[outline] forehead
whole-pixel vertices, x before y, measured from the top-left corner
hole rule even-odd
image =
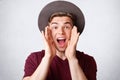
[[[70,17],[66,16],[61,16],[63,17],[57,16],[55,17],[53,17],[51,21],[52,22],[54,21],[58,21],[62,22],[67,21],[72,22],[72,19]]]
[[[51,20],[55,17],[67,17],[71,18],[72,22],[74,21],[74,17],[71,13],[65,12],[54,12],[56,13],[52,13],[51,16],[50,16],[48,21],[51,22]]]
[[[70,18],[66,16],[61,16],[63,17],[55,17],[51,20],[52,21],[48,23],[51,25],[55,25],[53,24],[58,25],[65,25],[69,24],[69,25],[73,26],[73,22],[72,22],[71,18]]]
[[[54,28],[55,27],[66,27],[66,26],[70,28],[72,28],[73,24],[70,18],[68,17],[54,17],[53,19],[49,24],[49,26]]]

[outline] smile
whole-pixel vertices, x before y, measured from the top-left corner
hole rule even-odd
[[[60,47],[64,47],[66,39],[64,38],[57,38],[57,41]]]

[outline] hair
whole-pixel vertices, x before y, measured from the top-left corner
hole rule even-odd
[[[73,25],[75,24],[75,16],[73,14],[65,12],[56,12],[54,13],[50,16],[50,17],[48,21],[51,22],[54,17],[61,17],[66,16],[70,18],[71,18]]]

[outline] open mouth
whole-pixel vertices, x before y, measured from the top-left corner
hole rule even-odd
[[[57,38],[57,41],[62,48],[65,44],[66,39],[64,38]]]

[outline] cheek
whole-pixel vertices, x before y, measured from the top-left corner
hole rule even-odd
[[[68,41],[71,37],[71,31],[69,32],[67,32],[66,35],[68,39]]]
[[[55,39],[56,33],[55,31],[52,31],[51,35],[53,39]]]

